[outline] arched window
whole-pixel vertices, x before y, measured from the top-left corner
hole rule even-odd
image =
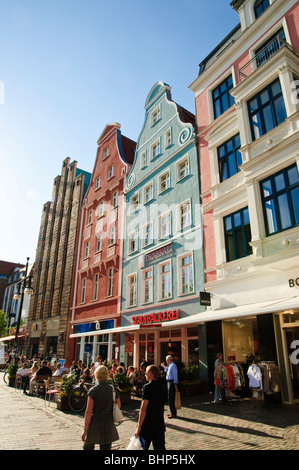
[[[255,14],[256,20],[270,5],[270,0],[256,0],[254,7]]]

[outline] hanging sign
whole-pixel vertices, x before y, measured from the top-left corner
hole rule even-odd
[[[210,306],[211,304],[211,294],[208,292],[200,292],[200,305]]]

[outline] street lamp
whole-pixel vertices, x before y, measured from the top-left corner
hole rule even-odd
[[[16,357],[16,353],[18,342],[18,337],[20,326],[22,310],[24,298],[24,294],[31,295],[34,293],[33,289],[31,286],[31,275],[27,275],[28,271],[29,259],[31,259],[27,257],[27,260],[25,270],[25,275],[21,277],[23,278],[17,283],[17,292],[14,294],[13,299],[17,300],[21,300],[19,312],[15,334],[14,346],[15,352],[15,362],[17,362]]]

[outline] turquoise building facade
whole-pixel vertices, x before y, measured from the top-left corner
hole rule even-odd
[[[137,143],[135,159],[125,187],[126,208],[125,213],[122,282],[121,324],[123,331],[120,347],[120,362],[137,367],[143,361],[160,364],[167,354],[172,354],[177,362],[187,364],[198,363],[198,326],[189,322],[192,315],[204,311],[205,307],[200,305],[199,291],[203,291],[204,280],[202,218],[200,199],[199,166],[194,115],[173,101],[170,86],[162,82],[157,82],[150,91],[145,102],[145,119]],[[183,322],[188,319],[187,325]]]

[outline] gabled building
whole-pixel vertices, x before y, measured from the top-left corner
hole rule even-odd
[[[119,358],[119,335],[111,331],[120,326],[121,297],[122,293],[121,286],[123,246],[124,214],[125,209],[123,194],[127,176],[131,168],[134,158],[136,143],[121,134],[120,125],[116,123],[111,123],[106,126],[98,140],[97,154],[92,176],[82,209],[78,245],[76,272],[74,280],[73,301],[71,306],[70,327],[70,337],[68,347],[68,360],[81,359],[87,367],[100,355],[102,359],[111,361]]]
[[[132,169],[128,177],[125,191],[126,205],[123,264],[121,325],[122,329],[121,359],[127,365],[133,364],[136,368],[143,361],[160,364],[168,353],[172,353],[176,361],[186,364],[198,362],[198,329],[196,323],[185,326],[185,321],[204,309],[199,303],[199,292],[203,287],[204,278],[203,269],[203,247],[199,181],[198,155],[196,142],[195,116],[172,100],[170,86],[162,82],[157,82],[150,91],[145,102],[145,119],[137,142],[136,155]]]
[[[71,162],[69,157],[63,161],[61,174],[56,177],[54,181],[51,200],[44,204],[42,215],[33,274],[32,285],[34,292],[31,299],[26,332],[26,355],[29,359],[35,354],[47,357],[64,359],[66,354],[66,343],[71,301],[72,284],[74,273],[77,242],[77,236],[82,204],[90,180],[91,174],[78,168],[76,161]]]
[[[200,64],[199,75],[190,87],[195,94],[198,133],[205,250],[205,289],[212,295],[212,304],[204,315],[198,315],[198,321],[204,322],[206,327],[206,340],[210,347],[205,361],[212,372],[216,353],[223,350],[224,360],[244,364],[253,356],[257,360],[272,361],[279,366],[283,384],[281,392],[285,402],[299,401],[298,364],[291,362],[294,345],[299,338],[299,292],[298,287],[299,241],[299,110],[298,89],[299,67],[299,2],[295,0],[233,0],[231,5],[239,15],[240,22]],[[212,375],[210,381],[211,388],[214,380]]]

